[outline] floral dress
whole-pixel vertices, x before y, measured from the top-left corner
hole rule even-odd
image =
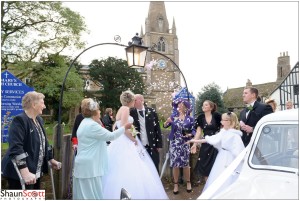
[[[182,120],[178,118],[174,118],[173,122],[170,124],[172,125],[171,138],[169,136],[170,142],[169,154],[170,158],[170,167],[185,167],[189,166],[190,146],[189,144],[184,143],[191,139],[191,137],[184,137],[185,133],[190,133],[195,134],[194,123],[194,119],[189,116]]]

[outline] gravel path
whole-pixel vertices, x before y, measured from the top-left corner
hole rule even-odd
[[[179,193],[175,195],[173,193],[173,183],[170,182],[164,179],[165,180],[162,180],[167,194],[171,200],[195,200],[199,197],[204,186],[205,185],[201,184],[197,186],[194,185],[192,186],[193,190],[191,193],[187,193],[186,190],[186,183],[182,184],[179,184]]]

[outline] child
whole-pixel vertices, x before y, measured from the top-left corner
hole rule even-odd
[[[232,112],[222,114],[222,118],[221,123],[223,127],[220,132],[215,135],[210,136],[206,136],[205,139],[195,140],[191,140],[187,143],[197,142],[202,143],[208,143],[212,145],[219,150],[218,154],[203,190],[203,192],[213,183],[238,155],[245,148],[241,138],[242,133],[239,129],[239,123],[236,114]],[[229,186],[233,182],[228,179],[223,187]]]

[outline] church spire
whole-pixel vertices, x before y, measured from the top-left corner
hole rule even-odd
[[[150,4],[149,8],[147,21],[148,21],[150,30],[147,31],[151,32],[168,33],[169,33],[169,25],[168,20],[166,14],[165,5],[163,1],[151,1]]]
[[[140,38],[141,37],[145,34],[143,34],[143,28],[141,24]]]
[[[175,18],[173,16],[173,21],[172,30],[172,34],[175,34],[176,36],[176,31]]]

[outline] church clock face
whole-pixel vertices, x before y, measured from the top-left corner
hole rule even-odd
[[[167,67],[166,66],[166,61],[162,59],[158,60],[158,67],[163,68]]]

